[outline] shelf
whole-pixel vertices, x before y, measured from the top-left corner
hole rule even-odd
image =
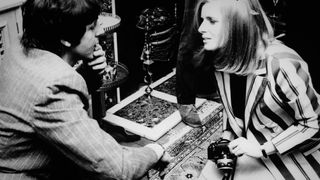
[[[113,79],[103,80],[102,86],[97,90],[100,91],[108,91],[114,88],[118,87],[127,80],[129,73],[129,72],[126,66],[123,64],[119,62],[116,62],[116,74],[115,79]]]
[[[119,16],[108,13],[104,12],[100,14],[98,18],[98,24],[99,22],[101,29],[99,33],[98,31],[99,36],[104,35],[106,33],[111,33],[115,31],[120,25],[121,19]]]
[[[121,18],[116,15],[115,8],[115,0],[111,0],[112,13],[102,12],[98,17],[98,24],[101,26],[96,35],[99,36],[99,41],[101,40],[100,44],[103,44],[104,39],[110,37],[107,35],[112,34],[113,36],[113,50],[114,58],[113,60],[116,64],[115,71],[116,69],[116,74],[114,78],[105,78],[106,76],[102,79],[102,84],[100,88],[96,92],[92,94],[92,110],[93,118],[99,121],[105,116],[106,104],[106,91],[108,91],[116,89],[117,93],[117,103],[121,102],[120,101],[120,88],[117,88],[124,82],[125,82],[128,76],[129,72],[126,66],[118,62],[118,51],[117,38],[117,34],[115,30],[120,26]],[[115,69],[111,69],[111,73],[111,74],[115,73],[113,71]],[[107,75],[110,75],[110,70],[108,73]]]
[[[98,31],[99,36],[105,36],[103,35],[114,33],[116,29],[120,26],[121,18],[118,16],[111,13],[102,12],[99,16],[98,18],[98,22],[101,28],[99,33]],[[116,77],[113,79],[107,78],[109,79],[104,79],[102,85],[98,90],[99,91],[108,91],[114,88],[119,86],[126,80],[129,73],[127,67],[123,64],[115,60],[116,65]]]

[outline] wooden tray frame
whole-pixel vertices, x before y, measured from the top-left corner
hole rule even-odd
[[[119,103],[115,105],[106,111],[106,116],[102,119],[114,124],[120,126],[124,128],[128,131],[146,138],[150,140],[156,141],[167,132],[175,126],[181,121],[181,117],[179,111],[177,110],[168,117],[163,120],[158,124],[152,127],[148,127],[144,125],[135,122],[116,115],[113,113],[117,113],[116,112],[145,94],[145,90],[147,86],[144,86],[136,92],[124,99]],[[153,89],[152,94],[150,95],[173,103],[177,103],[177,100],[175,96],[162,92]],[[160,79],[150,85],[154,89],[157,86],[166,81],[175,75],[175,68],[172,72]],[[196,107],[198,107],[207,100],[198,98],[196,100]]]

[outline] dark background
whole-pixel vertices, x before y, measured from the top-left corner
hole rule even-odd
[[[317,12],[316,5],[310,1],[286,0],[279,0],[275,9],[273,4],[273,0],[260,0],[261,3],[270,18],[273,12],[279,17],[276,19],[271,19],[275,28],[276,35],[283,33],[285,33],[284,37],[278,38],[283,42],[298,52],[304,60],[308,63],[314,87],[320,92],[320,82],[315,78],[319,77],[318,59],[316,53],[319,48],[317,39],[319,32],[316,31],[317,21],[316,22]],[[117,29],[118,45],[118,51],[119,61],[125,64],[128,68],[130,72],[130,76],[126,82],[120,86],[121,92],[121,99],[126,97],[144,85],[143,78],[145,73],[142,67],[142,62],[140,59],[144,41],[144,31],[136,27],[139,16],[144,9],[158,6],[164,8],[170,12],[174,13],[175,2],[177,6],[177,19],[178,31],[181,26],[182,17],[184,9],[184,0],[151,0],[125,1],[121,1],[116,1],[116,14],[120,16],[121,20],[121,26]],[[154,81],[171,71],[175,64],[176,59],[174,58],[169,62],[155,62],[151,67]],[[206,80],[202,80],[203,83],[207,83]]]
[[[183,10],[183,0],[140,0],[138,1],[116,1],[116,14],[121,17],[121,25],[117,31],[118,43],[118,49],[119,61],[125,64],[128,68],[130,72],[129,79],[120,87],[121,93],[121,98],[124,98],[129,95],[140,87],[145,84],[143,80],[145,73],[143,69],[143,62],[140,58],[144,43],[144,31],[136,27],[139,19],[139,15],[147,8],[160,7],[167,10],[170,13],[174,14],[175,2],[177,6],[177,25],[179,29],[180,25],[181,17]],[[175,65],[175,55],[169,62],[165,62],[155,61],[151,66],[151,70],[153,73],[152,77],[153,81],[154,81],[165,75],[169,73]]]

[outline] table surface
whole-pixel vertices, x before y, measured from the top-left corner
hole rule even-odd
[[[156,140],[151,140],[148,138],[143,137],[137,141],[128,143],[120,142],[123,145],[138,147],[146,145],[146,144],[156,142],[164,146],[166,150],[174,159],[165,167],[156,166],[147,173],[142,179],[144,180],[148,179],[155,180],[166,179],[164,180],[187,179],[196,179],[199,175],[207,160],[207,146],[214,141],[220,138],[221,133],[222,105],[217,102],[213,107],[214,109],[208,117],[210,117],[206,124],[197,128],[192,128],[181,121],[165,132],[161,137]],[[153,83],[153,88],[158,91],[173,95],[174,93],[175,76],[170,76],[170,82],[168,79],[164,79],[157,82]],[[111,107],[107,112],[113,114],[120,109],[127,109],[123,108],[128,104],[133,103],[133,99],[137,99],[140,95],[136,97],[131,96],[121,101],[126,105],[120,105],[121,107],[115,109]]]
[[[169,165],[164,169],[157,166],[150,170],[146,176],[141,179],[145,180],[150,179],[155,180],[166,179],[164,180],[186,179],[193,179],[198,177],[207,160],[207,149],[208,145],[219,138],[221,134],[221,128],[222,106],[216,109],[215,114],[204,126],[197,128],[193,128],[187,125],[182,122],[178,123],[178,124],[159,139],[155,142],[165,145],[166,150],[173,158]],[[141,138],[141,140],[135,142],[127,143],[121,143],[125,145],[138,147],[155,141],[153,141],[145,138]]]
[[[199,176],[202,169],[206,163],[207,159],[207,148],[209,144],[221,137],[222,115],[222,106],[219,106],[214,112],[212,117],[204,126],[196,128],[191,127],[180,121],[175,127],[171,129],[160,138],[156,141],[153,141],[143,137],[138,141],[127,143],[120,143],[124,145],[139,147],[154,142],[160,143],[165,147],[167,152],[174,158],[164,169],[159,166],[156,166],[147,173],[141,180],[158,180],[162,179],[169,180],[195,179]]]

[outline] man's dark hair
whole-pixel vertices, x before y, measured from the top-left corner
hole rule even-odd
[[[100,0],[28,0],[22,5],[23,25],[23,34],[21,39],[21,43],[26,51],[27,53],[30,48],[37,48],[47,50],[60,55],[63,49],[60,40],[65,40],[69,42],[73,45],[79,44],[81,38],[84,34],[86,30],[86,26],[90,24],[96,20],[101,10]]]

